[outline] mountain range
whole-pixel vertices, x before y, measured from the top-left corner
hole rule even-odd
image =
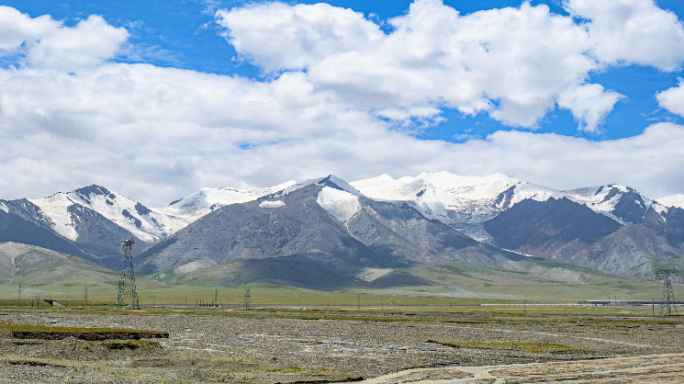
[[[630,278],[652,279],[657,268],[679,264],[684,258],[684,195],[677,195],[651,200],[630,187],[611,184],[562,192],[498,174],[481,177],[457,176],[443,171],[396,179],[386,175],[350,183],[332,175],[302,182],[293,181],[264,189],[204,188],[163,208],[149,208],[118,193],[96,185],[37,199],[0,200],[0,242],[23,243],[71,255],[117,270],[122,264],[121,242],[134,237],[137,272],[168,283],[232,286],[255,283],[325,289],[372,287],[432,286],[444,284],[431,275],[417,272],[428,266],[446,266],[454,263],[528,273],[539,270],[539,262],[547,258],[574,272],[572,265]]]

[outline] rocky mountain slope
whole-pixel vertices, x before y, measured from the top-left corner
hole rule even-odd
[[[474,264],[496,266],[526,258],[479,243],[457,232],[440,222],[428,219],[408,205],[376,202],[366,198],[340,179],[330,176],[296,185],[274,194],[251,202],[226,206],[207,215],[146,251],[141,257],[141,273],[156,273],[161,280],[201,270],[220,270],[226,272],[221,284],[232,285],[258,280],[264,282],[323,289],[334,289],[362,286],[433,285],[433,282],[405,274],[402,270],[420,264],[438,263],[448,259],[466,260]]]
[[[37,246],[80,257],[110,268],[121,269],[123,252],[121,246],[124,239],[135,238],[137,245],[136,252],[140,253],[149,244],[133,235],[130,231],[91,209],[78,203],[73,203],[65,208],[65,215],[61,218],[68,217],[68,227],[64,225],[65,221],[59,222],[55,218],[48,215],[37,205],[27,199],[0,202],[0,241],[15,242]],[[66,237],[61,233],[65,227],[76,234]]]
[[[644,279],[653,279],[653,272],[661,268],[667,268],[676,267],[681,270],[684,263],[684,241],[677,237],[650,229],[640,225],[634,225],[621,228],[613,233],[600,239],[576,254],[563,256],[554,254],[552,258],[564,262],[587,267],[615,275]]]
[[[64,284],[75,284],[79,285],[89,283],[92,287],[105,282],[117,283],[120,273],[115,271],[73,256],[57,252],[40,247],[12,242],[0,242],[0,284],[24,285],[29,284],[33,286],[44,286],[57,283]],[[26,296],[30,295],[30,291],[26,291]]]
[[[496,244],[504,248],[546,258],[560,258],[564,255],[575,254],[602,238],[620,229],[621,225],[608,217],[595,212],[586,206],[572,201],[566,198],[550,199],[542,202],[529,199],[520,202],[491,220],[485,222],[485,228],[491,233]]]
[[[607,273],[635,278],[653,279],[655,270],[662,266],[683,264],[684,258],[684,239],[681,232],[684,228],[681,221],[684,211],[678,208],[667,208],[658,213],[651,207],[646,208],[633,202],[642,202],[637,195],[632,193],[615,206],[614,212],[623,216],[623,224],[628,218],[639,223],[623,225],[607,217],[594,212],[587,207],[564,198],[544,201],[524,200],[516,204],[511,208],[485,223],[485,227],[493,237],[492,241],[504,248],[536,256],[595,269]]]

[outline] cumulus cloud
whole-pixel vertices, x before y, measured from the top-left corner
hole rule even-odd
[[[594,45],[586,27],[567,17],[551,14],[547,7],[524,4],[518,8],[483,11],[465,16],[435,0],[418,0],[404,16],[391,20],[393,32],[385,33],[359,13],[326,5],[288,5],[268,3],[218,12],[216,19],[226,27],[225,36],[244,55],[272,75],[263,80],[213,74],[142,64],[112,63],[112,59],[128,35],[95,15],[70,28],[48,17],[33,18],[0,6],[0,47],[3,53],[13,50],[22,53],[20,65],[0,69],[0,198],[41,197],[96,182],[152,205],[162,205],[204,186],[268,186],[292,179],[300,180],[334,173],[350,181],[386,173],[399,176],[442,170],[471,175],[499,172],[559,189],[611,182],[628,184],[656,197],[684,191],[684,171],[671,165],[684,163],[684,126],[659,124],[630,139],[598,142],[552,134],[505,131],[457,144],[440,141],[421,141],[397,129],[385,119],[438,121],[441,108],[453,107],[468,115],[484,112],[510,125],[531,126],[557,105],[571,111],[583,129],[594,132],[621,96],[587,80],[589,72],[603,65],[589,53]]]
[[[35,18],[23,14],[11,7],[0,6],[0,55],[14,53],[19,50],[24,49],[24,60],[23,64],[33,68],[45,68],[72,71],[80,68],[97,65],[114,56],[128,38],[128,32],[123,28],[116,28],[110,25],[100,16],[92,15],[72,28],[65,27],[62,22],[56,21],[47,15]]]
[[[96,65],[114,56],[121,46],[128,38],[128,32],[123,28],[115,28],[107,24],[105,20],[99,16],[92,15],[88,19],[80,21],[74,28],[65,28],[61,26],[45,34],[35,43],[30,47],[27,56],[27,60],[30,66],[35,67],[64,69],[71,70],[78,68]]]
[[[333,54],[352,51],[380,39],[384,36],[377,25],[365,19],[363,14],[322,3],[311,5],[297,5],[291,6],[281,3],[269,3],[264,5],[255,4],[229,11],[219,10],[216,15],[222,25],[229,26],[231,32],[224,35],[238,52],[250,58],[267,71],[304,68]],[[259,26],[255,28],[254,22],[258,22]]]
[[[580,121],[580,129],[589,132],[595,133],[598,129],[599,124],[613,109],[614,104],[624,96],[612,91],[605,91],[601,85],[597,84],[587,84],[562,92],[558,98],[558,105],[571,111],[573,115]]]
[[[679,84],[677,87],[673,87],[657,94],[656,97],[660,106],[677,115],[684,116],[684,79],[679,78]]]
[[[16,9],[6,6],[0,6],[0,54],[15,50],[22,46],[26,42],[34,42],[44,35],[60,27],[60,23],[53,20],[49,15],[33,18],[27,15],[21,13]]]
[[[224,35],[240,54],[268,72],[305,70],[308,79],[316,89],[331,91],[340,99],[358,109],[374,111],[377,115],[402,120],[418,117],[413,111],[437,110],[430,117],[436,118],[441,107],[455,108],[465,114],[486,113],[507,125],[532,128],[551,110],[557,107],[568,109],[579,123],[578,130],[598,132],[598,127],[622,96],[597,84],[586,84],[591,72],[612,65],[635,64],[652,66],[669,71],[679,68],[684,58],[684,28],[674,13],[661,9],[651,0],[565,0],[563,4],[573,18],[552,14],[546,5],[532,6],[525,1],[520,7],[486,10],[463,16],[440,0],[416,0],[405,15],[390,20],[393,31],[385,35],[374,22],[351,10],[323,4],[292,6],[276,2],[263,3],[216,12],[217,22],[226,29]]]
[[[659,8],[653,0],[611,0],[607,1],[587,0],[564,0],[564,7],[573,15],[591,21],[584,24],[588,30],[592,45],[592,52],[600,61],[611,65],[620,64],[635,64],[653,66],[662,70],[671,71],[679,69],[684,58],[684,27],[675,13]]]
[[[358,13],[324,4],[291,6],[280,3],[264,3],[217,13],[217,22],[226,28],[225,36],[239,53],[267,71],[306,70],[308,80],[318,89],[334,92],[337,97],[356,108],[375,111],[382,116],[412,116],[411,111],[424,111],[429,107],[451,107],[469,115],[486,112],[494,118],[511,126],[533,127],[551,109],[555,108],[556,100],[562,91],[583,86],[589,72],[598,66],[594,59],[585,54],[591,46],[586,30],[570,18],[552,14],[546,5],[535,6],[525,3],[519,8],[492,9],[462,16],[453,8],[444,5],[441,0],[416,0],[405,15],[389,20],[394,29],[390,34],[384,34],[378,26]],[[575,117],[582,121],[587,116],[604,116],[605,107],[601,105],[598,111],[583,111]],[[604,96],[601,101],[617,99]]]

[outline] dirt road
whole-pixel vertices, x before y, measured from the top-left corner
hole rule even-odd
[[[642,356],[562,362],[521,364],[475,367],[464,367],[409,370],[361,382],[363,384],[400,384],[404,383],[419,384],[435,383],[452,384],[462,383],[475,384],[505,384],[542,382],[567,384],[600,383],[684,383],[684,353]]]

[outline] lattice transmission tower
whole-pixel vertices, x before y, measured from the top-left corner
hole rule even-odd
[[[130,305],[134,309],[139,309],[139,301],[136,289],[134,268],[133,263],[133,251],[134,241],[132,237],[130,240],[126,240],[123,244],[124,256],[124,262],[121,277],[118,288],[118,303],[120,308],[126,305]]]
[[[674,267],[671,269],[660,269],[656,275],[658,279],[663,280],[664,284],[664,288],[663,295],[661,303],[661,310],[660,314],[662,317],[665,313],[669,316],[673,312],[677,313],[677,310],[675,306],[675,299],[672,287],[672,283],[676,281],[677,271]]]
[[[244,298],[245,308],[248,309],[249,309],[249,305],[251,304],[251,300],[250,289],[246,289],[246,292]]]

